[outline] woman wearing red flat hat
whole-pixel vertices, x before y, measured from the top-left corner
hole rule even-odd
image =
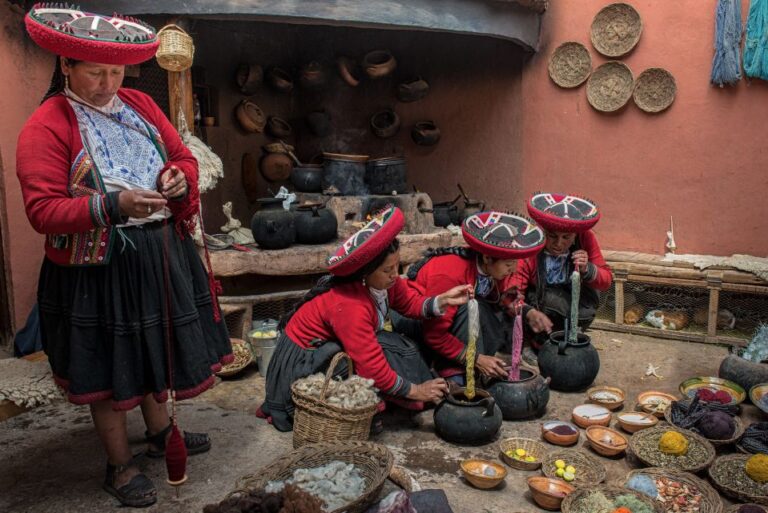
[[[588,328],[594,318],[599,301],[599,292],[607,290],[612,282],[611,272],[602,255],[597,239],[591,229],[600,220],[600,212],[592,201],[572,195],[545,193],[534,193],[527,205],[530,215],[546,232],[546,244],[542,252],[523,261],[511,281],[526,298],[526,302],[533,307],[526,314],[526,336],[535,350],[545,341],[548,334],[564,328],[564,321],[569,317],[571,300],[570,277],[575,268],[581,273],[582,283],[579,304],[579,326],[583,329]],[[528,363],[534,363],[535,355],[527,347],[523,354]]]
[[[158,45],[155,29],[135,19],[93,14],[55,4],[35,5],[24,20],[34,42],[59,56],[49,92],[25,125],[18,139],[17,169],[28,217],[34,229],[45,235],[45,253],[37,293],[43,344],[56,381],[66,389],[70,402],[89,405],[94,424],[108,456],[104,488],[126,506],[141,507],[156,502],[155,485],[134,465],[127,435],[125,411],[140,406],[147,428],[148,456],[162,458],[171,428],[165,403],[172,382],[178,400],[195,396],[212,386],[219,366],[233,359],[230,342],[212,290],[214,283],[201,262],[187,230],[200,210],[196,161],[156,103],[142,92],[121,88],[125,65],[140,63],[154,56]],[[207,451],[212,443],[208,435],[186,432],[183,439],[190,454]]]
[[[293,408],[290,387],[295,380],[326,369],[333,355],[342,350],[351,356],[357,375],[371,379],[386,398],[393,398],[400,404],[436,402],[448,392],[448,386],[442,378],[435,379],[415,343],[391,330],[390,309],[412,318],[428,318],[441,315],[444,310],[467,302],[471,292],[469,286],[460,284],[431,297],[424,296],[410,289],[399,275],[399,243],[396,237],[404,225],[404,215],[397,207],[388,207],[378,214],[363,228],[351,237],[328,259],[330,275],[324,276],[281,321],[281,332],[267,371],[265,402],[256,414],[270,418],[272,423],[280,432],[292,429]]]
[[[517,215],[491,211],[478,213],[467,218],[462,225],[462,234],[469,247],[441,248],[427,252],[424,259],[411,267],[408,272],[409,284],[421,293],[428,295],[466,282],[471,285],[479,305],[481,331],[478,338],[476,366],[480,373],[488,377],[505,378],[507,374],[504,362],[493,355],[511,341],[511,326],[505,318],[508,307],[507,298],[517,303],[517,293],[511,289],[511,277],[517,265],[518,260],[537,253],[544,245],[544,232],[528,219]],[[469,338],[467,307],[448,307],[446,315],[423,321],[423,342],[436,354],[435,367],[441,375],[461,383],[465,365],[466,344]]]

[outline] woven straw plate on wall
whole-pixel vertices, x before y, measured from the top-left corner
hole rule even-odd
[[[649,68],[642,72],[636,79],[634,88],[633,97],[635,104],[642,110],[646,112],[653,113],[661,112],[669,107],[674,101],[676,94],[676,83],[672,74],[666,70],[661,68]]]
[[[565,88],[573,88],[582,84],[589,76],[592,70],[592,64],[590,55],[588,49],[580,43],[576,42],[565,42],[558,47],[553,53],[550,59],[548,67],[550,78],[559,86]]]
[[[619,61],[609,61],[594,70],[587,83],[587,98],[591,106],[602,112],[613,112],[623,107],[628,101],[632,95],[634,84],[633,76],[629,67]]]
[[[642,21],[638,12],[630,5],[623,3],[615,3],[607,6],[600,10],[593,20],[590,34],[592,44],[599,53],[608,57],[621,57],[633,49],[639,40],[642,32]]]

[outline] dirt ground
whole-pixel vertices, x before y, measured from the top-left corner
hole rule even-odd
[[[110,511],[118,507],[117,501],[99,489],[104,476],[105,458],[93,430],[87,408],[60,403],[36,409],[0,423],[0,511],[19,513],[92,513]],[[182,427],[192,431],[208,431],[215,444],[209,453],[191,457],[188,464],[189,482],[181,488],[178,499],[173,489],[165,484],[164,462],[139,456],[139,463],[158,486],[159,503],[143,511],[170,513],[200,512],[205,504],[221,500],[241,476],[250,474],[291,448],[291,434],[278,432],[252,413],[264,398],[263,381],[254,367],[239,377],[222,381],[214,388],[194,400],[182,403],[179,416]],[[385,445],[393,452],[397,464],[411,471],[423,488],[441,488],[445,490],[455,513],[515,513],[544,511],[535,506],[527,490],[526,479],[539,473],[510,469],[506,480],[499,488],[489,491],[475,489],[460,477],[459,462],[468,457],[498,458],[498,441],[481,447],[461,447],[446,443],[434,435],[431,410],[412,418],[403,414],[392,414],[385,419],[386,431],[374,440]],[[593,342],[600,352],[601,370],[594,384],[618,386],[628,394],[624,410],[634,408],[634,399],[641,391],[653,389],[676,393],[679,382],[690,377],[716,375],[721,360],[727,353],[726,347],[666,340],[608,332],[592,331]],[[504,422],[499,438],[521,436],[539,439],[542,420],[569,419],[572,408],[586,400],[583,393],[567,394],[552,392],[546,414],[540,419],[523,422]],[[620,483],[632,467],[625,458],[613,459],[595,456],[606,466],[608,483]],[[143,450],[142,438],[144,429],[139,412],[130,412],[129,431],[137,454]],[[748,424],[761,418],[762,413],[751,405],[743,405],[741,418]],[[660,379],[644,376],[648,363],[659,367]],[[595,455],[586,445],[583,433],[578,447]]]

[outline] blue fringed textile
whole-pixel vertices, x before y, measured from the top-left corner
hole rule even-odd
[[[750,6],[747,24],[744,54],[744,69],[747,76],[768,80],[768,0],[752,0]]]
[[[741,0],[719,0],[717,5],[716,16],[715,50],[712,67],[711,78],[712,83],[721,87],[726,84],[734,85],[742,78],[740,62],[740,44],[742,32],[741,13]]]

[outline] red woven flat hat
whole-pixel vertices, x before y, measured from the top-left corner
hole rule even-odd
[[[151,26],[134,18],[117,15],[107,16],[84,12],[75,7],[68,7],[63,4],[42,3],[34,5],[25,18],[26,28],[31,38],[41,47],[51,52],[68,58],[102,64],[119,65],[137,64],[152,58],[156,53],[159,43],[156,32]]]
[[[576,196],[553,193],[543,193],[539,192],[533,194],[527,205],[528,211],[531,216],[540,226],[549,231],[562,232],[582,233],[592,228],[598,221],[601,215],[595,203],[588,199]]]
[[[480,253],[494,258],[505,259],[523,259],[538,253],[545,245],[544,233],[537,225],[527,218],[520,215],[489,211],[475,214],[465,219],[462,225],[462,233],[465,240],[470,247]]]
[[[353,274],[381,253],[397,236],[405,224],[405,219],[401,209],[390,205],[376,214],[370,222],[344,242],[328,260],[328,269],[330,273],[340,276],[347,276]]]

